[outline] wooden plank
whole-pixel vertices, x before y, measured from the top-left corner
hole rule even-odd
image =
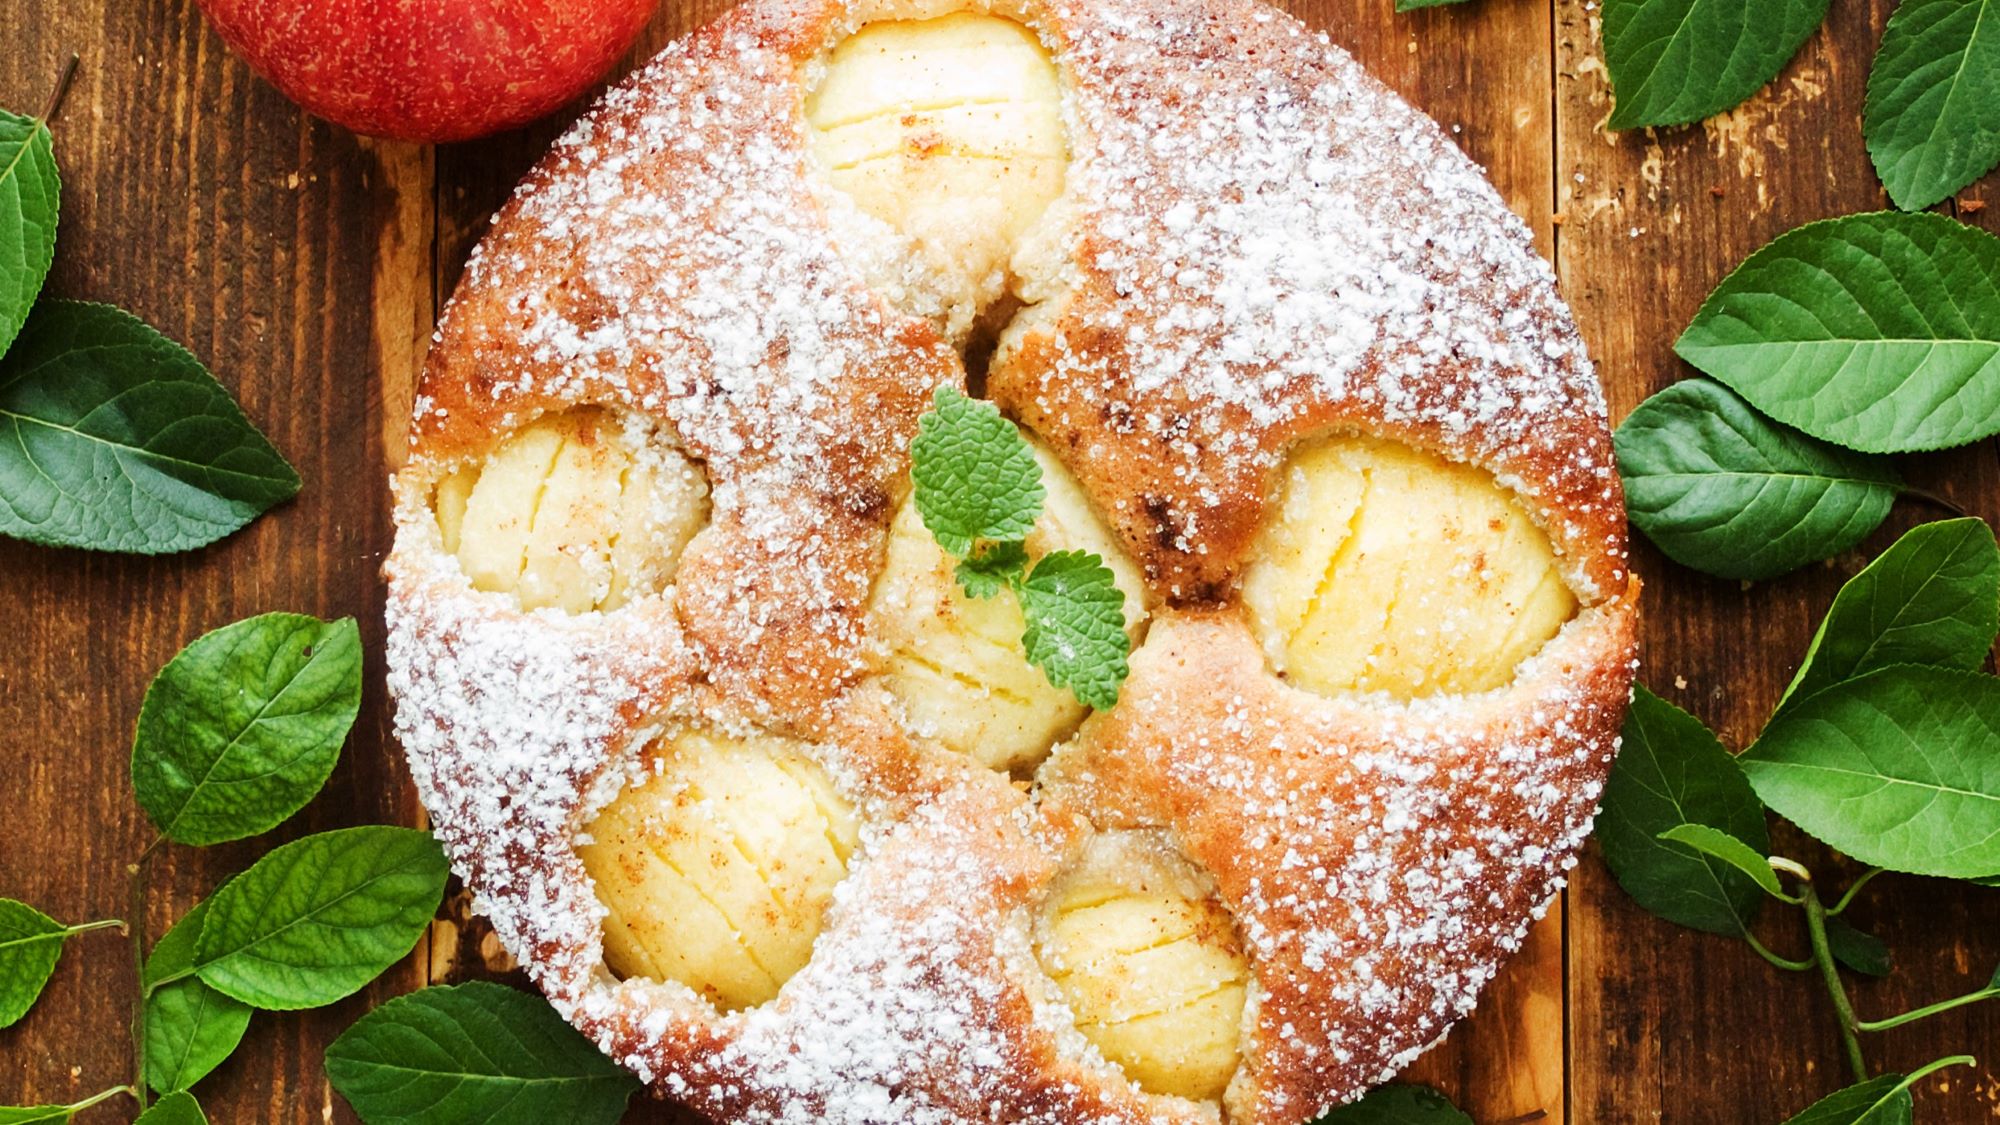
[[[1557,165],[1561,212],[1558,270],[1607,384],[1616,418],[1653,392],[1693,372],[1671,356],[1670,344],[1706,294],[1740,259],[1772,237],[1806,221],[1885,205],[1863,147],[1858,123],[1868,65],[1888,4],[1835,4],[1831,20],[1769,90],[1738,110],[1697,127],[1612,135],[1600,129],[1609,105],[1594,2],[1557,0]],[[1572,885],[1570,926],[1571,1110],[1576,1121],[1778,1121],[1846,1082],[1829,1004],[1817,980],[1773,970],[1742,944],[1681,929],[1651,918],[1628,901],[1593,854]],[[1657,691],[1708,721],[1736,748],[1755,734],[1841,581],[1893,538],[1887,530],[1836,563],[1750,588],[1700,577],[1641,547],[1637,563],[1648,585],[1643,678]],[[1863,1014],[1885,1014],[1965,990],[1985,979],[1996,951],[1978,946],[1974,935],[2000,933],[2000,896],[1927,881],[1884,878],[1864,898],[1856,920],[1877,930],[1901,955],[1894,980],[1857,988]],[[1909,1067],[1964,1048],[1985,1055],[2000,1036],[2000,1011],[1989,1005],[1868,1043],[1877,1070]],[[1907,460],[1908,474],[1989,519],[2000,514],[2000,476],[1990,443],[1985,448]],[[1996,1111],[1996,1072],[1988,1059],[1979,1075],[1926,1084],[1917,1097],[1920,1119],[1983,1121]],[[1829,872],[1843,868],[1795,833],[1780,833],[1778,848]],[[1792,919],[1772,915],[1768,942],[1795,954],[1804,947]],[[1892,520],[1894,531],[1941,514],[1906,502]]]
[[[341,824],[412,821],[416,806],[389,737],[383,693],[380,560],[388,539],[384,442],[377,411],[387,364],[407,362],[378,341],[410,338],[413,310],[387,280],[397,274],[429,279],[429,238],[385,246],[376,237],[405,180],[344,131],[308,120],[233,60],[184,3],[107,1],[0,7],[0,105],[38,109],[66,53],[80,50],[84,65],[55,131],[67,191],[52,293],[121,303],[200,354],[306,479],[301,498],[222,544],[194,554],[151,561],[0,544],[9,595],[0,601],[0,634],[9,637],[0,671],[0,804],[11,811],[0,841],[0,890],[72,920],[126,914],[126,865],[153,836],[128,791],[126,757],[132,722],[151,672],[199,633],[258,612],[280,609],[359,617],[370,656],[366,711],[325,794],[296,822],[261,840],[205,850],[165,847],[153,866],[147,924],[154,935],[220,881],[280,841]],[[46,997],[22,1025],[0,1035],[0,1100],[70,1101],[131,1079],[127,1028],[135,985],[130,951],[113,931],[75,942]],[[324,1043],[373,1003],[419,983],[414,965],[322,1013],[256,1017],[241,1054],[202,1086],[201,1096],[217,1121],[309,1121],[332,1112],[319,1061]],[[95,1119],[112,1120],[127,1110],[106,1105]],[[427,202],[428,182],[409,189]]]

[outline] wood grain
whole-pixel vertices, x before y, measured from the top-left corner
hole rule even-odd
[[[1835,3],[1829,21],[1770,88],[1738,109],[1697,127],[1609,134],[1600,127],[1610,108],[1594,2],[1558,0],[1556,107],[1561,223],[1557,262],[1564,294],[1575,308],[1619,419],[1647,395],[1695,372],[1673,357],[1670,344],[1708,292],[1741,259],[1771,238],[1806,221],[1887,206],[1863,147],[1859,120],[1869,62],[1890,4]],[[1780,1121],[1847,1082],[1829,1001],[1816,977],[1775,971],[1741,943],[1669,926],[1638,910],[1615,885],[1592,849],[1572,885],[1569,941],[1571,1114],[1577,1121]],[[1882,533],[1835,563],[1755,586],[1702,578],[1641,545],[1637,564],[1647,584],[1642,678],[1656,691],[1710,723],[1731,747],[1744,746],[1762,725],[1839,585],[1904,528],[1945,513],[1905,501]],[[1867,891],[1855,919],[1888,940],[1901,959],[1893,980],[1857,988],[1863,1019],[1899,1011],[1977,987],[2000,959],[2000,895],[1936,881],[1885,877]],[[2000,1004],[1871,1039],[1868,1054],[1876,1069],[1906,1069],[1961,1049],[1988,1057],[2000,1039]],[[1905,460],[1905,473],[1987,519],[2000,518],[2000,463],[1990,442],[1972,449]],[[1966,1070],[1919,1089],[1919,1119],[1967,1123],[2000,1117],[2000,1071],[1989,1056],[1976,1077]],[[1767,943],[1798,957],[1805,948],[1796,920],[1771,911]],[[1780,833],[1777,848],[1831,873],[1843,867],[1795,833]]]
[[[0,890],[75,922],[125,911],[127,865],[151,837],[125,781],[130,725],[149,675],[189,638],[240,617],[275,608],[360,618],[371,653],[381,653],[381,559],[389,543],[385,478],[399,458],[412,383],[435,316],[492,212],[577,108],[507,137],[435,149],[368,141],[306,118],[227,53],[187,0],[24,0],[0,8],[0,106],[38,107],[69,50],[85,65],[56,131],[67,189],[53,292],[131,307],[204,357],[307,478],[299,501],[210,550],[170,560],[129,560],[1,543],[0,753],[0,806],[16,811],[0,835]],[[1453,132],[1556,262],[1620,417],[1647,394],[1687,374],[1668,347],[1703,295],[1748,251],[1797,222],[1883,205],[1857,130],[1863,83],[1888,0],[1836,4],[1832,22],[1766,95],[1704,127],[1612,136],[1601,131],[1608,98],[1590,0],[1492,0],[1398,16],[1388,0],[1294,0],[1288,6]],[[1632,907],[1593,856],[1464,1026],[1409,1073],[1447,1091],[1481,1122],[1777,1121],[1842,1082],[1830,1018],[1815,981],[1782,976],[1737,943],[1675,929]],[[1834,565],[1752,589],[1701,579],[1640,550],[1648,588],[1647,681],[1740,744],[1753,734],[1837,585],[1890,535]],[[323,1045],[377,999],[426,982],[520,975],[458,891],[415,958],[363,995],[320,1013],[257,1017],[244,1048],[198,1092],[216,1122],[354,1121],[321,1075]],[[130,950],[111,931],[79,938],[34,1014],[0,1036],[0,1101],[70,1101],[129,1079]],[[154,933],[270,845],[314,829],[375,821],[422,823],[390,733],[379,655],[373,657],[364,715],[325,796],[273,838],[204,851],[166,848],[154,865],[147,924]],[[1855,910],[1903,958],[1895,980],[1858,989],[1864,1014],[1886,1014],[1976,985],[1999,955],[2000,897],[1927,881],[1882,879]],[[2000,1005],[1989,1004],[1869,1043],[1877,1067],[1910,1067],[1946,1051],[2000,1045]],[[1910,475],[1982,515],[2000,518],[2000,458],[1990,446],[1910,461]],[[2000,1077],[1990,1068],[1926,1085],[1919,1101],[1927,1121],[2000,1119]],[[669,0],[620,71],[728,6],[726,0]],[[1966,220],[2000,230],[2000,192],[1993,179],[1960,195]],[[640,1105],[630,1121],[688,1123],[668,1106]],[[1839,871],[1837,858],[1781,835],[1790,853]],[[1795,951],[1802,937],[1772,918],[1769,941]],[[87,1120],[127,1120],[129,1108],[113,1103]],[[1896,528],[1937,514],[1905,506]]]

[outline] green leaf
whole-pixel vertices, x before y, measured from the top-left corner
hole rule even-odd
[[[1897,208],[1919,211],[1943,200],[2000,162],[2000,0],[1904,0],[1889,18],[1869,76],[1863,132],[1876,169]]]
[[[1825,922],[1829,947],[1836,960],[1854,971],[1873,977],[1886,977],[1891,971],[1891,956],[1886,944],[1879,938],[1857,928],[1838,917],[1828,917]]]
[[[1769,579],[1850,549],[1875,529],[1889,512],[1902,481],[1886,461],[1823,443],[1761,417],[1728,387],[1695,378],[1670,387],[1643,402],[1616,431],[1614,441],[1632,523],[1674,560],[1709,574],[1738,579]]]
[[[189,976],[193,971],[199,938],[205,923],[209,900],[199,902],[156,942],[142,967],[141,987],[149,991],[164,982]]]
[[[193,549],[222,538],[299,491],[299,478],[195,357],[136,318],[109,306],[51,299],[38,304],[12,349],[0,361],[0,533],[45,545],[153,554]]]
[[[1727,863],[1700,854],[1685,845],[1659,839],[1660,834],[1683,824],[1708,825],[1765,852],[1769,845],[1763,809],[1731,755],[1700,721],[1638,685],[1623,729],[1623,746],[1605,789],[1596,835],[1608,864],[1621,886],[1645,909],[1676,924],[1732,936],[1746,933],[1764,899],[1758,884]]]
[[[1314,1125],[1472,1125],[1472,1119],[1457,1109],[1439,1092],[1427,1086],[1411,1085],[1378,1086],[1358,1101],[1334,1110],[1317,1121]]]
[[[332,1003],[358,990],[410,952],[428,925],[440,901],[448,869],[441,850],[427,831],[370,825],[322,833],[279,847],[212,895],[195,946],[191,969],[210,987],[254,1007],[285,1011]]]
[[[475,1120],[490,1125],[538,1125],[555,1120],[570,1125],[609,1125],[619,1120],[639,1081],[602,1055],[539,998],[500,985],[478,982],[454,986],[432,987],[391,1000],[361,1018],[326,1049],[325,1064],[328,1079],[368,1125],[442,1125]]]
[[[1102,711],[1115,705],[1121,685],[1129,671],[1130,638],[1125,631],[1124,598],[1111,571],[1095,553],[1062,550],[1040,558],[1019,590],[1026,627],[1023,643],[1029,661],[1041,669],[1053,685],[1067,687],[1080,702]]]
[[[150,686],[139,716],[130,768],[138,801],[164,836],[187,845],[209,845],[260,834],[285,820],[311,800],[328,778],[359,708],[362,689],[362,652],[358,629],[352,618],[331,622],[294,614],[269,614],[234,623],[195,640],[170,661]]]
[[[1460,3],[1464,4],[1465,0],[1396,0],[1394,9],[1398,12],[1405,12]]]
[[[1024,544],[1018,541],[992,544],[973,557],[962,560],[956,568],[956,579],[969,597],[979,599],[993,597],[1021,580],[1028,558]]]
[[[163,1093],[192,1086],[234,1052],[247,1028],[253,1009],[213,989],[191,975],[197,944],[204,925],[208,902],[198,904],[156,944],[144,966],[142,983],[145,989],[147,1083]]]
[[[1900,1074],[1883,1074],[1863,1083],[1843,1089],[1817,1102],[1801,1113],[1787,1120],[1783,1125],[1910,1125],[1913,1114],[1913,1102]]]
[[[70,1106],[37,1106],[33,1107],[0,1107],[0,1125],[44,1125],[48,1123],[68,1122],[73,1118],[74,1109]]]
[[[1824,19],[1829,0],[1604,0],[1603,35],[1606,62],[1616,101],[1608,125],[1612,130],[1695,122],[1741,103],[1770,81]]]
[[[1864,863],[1900,871],[1951,878],[1978,878],[2000,869],[2000,679],[1952,669],[1901,665],[1880,669],[1819,691],[1781,713],[1738,760],[1759,797],[1771,808],[1812,835]]]
[[[2000,873],[1975,879],[1971,881],[1979,885],[2000,888]],[[1996,982],[1995,987],[2000,987],[2000,973],[1996,973]]]
[[[208,1120],[193,1097],[184,1091],[168,1093],[135,1120],[134,1125],[208,1125]]]
[[[57,965],[63,944],[72,931],[49,916],[23,903],[9,899],[0,899],[0,1028],[8,1027],[22,1019],[39,997]]]
[[[1906,452],[1965,444],[2000,432],[2000,239],[1940,215],[1879,212],[1813,223],[1788,232],[1753,254],[1710,295],[1675,347],[1688,362],[1732,387],[1760,411],[1819,438],[1871,453]]]
[[[959,559],[969,556],[978,540],[1012,541],[1025,539],[1038,517],[1045,497],[1040,469],[1026,440],[992,403],[969,398],[951,387],[938,387],[932,409],[922,416],[911,450],[915,502],[926,526],[944,549]]]
[[[59,216],[60,184],[50,131],[43,122],[0,110],[0,355],[4,355],[26,321],[52,265]]]
[[[243,1039],[254,1009],[206,985],[197,977],[188,977],[163,985],[146,996],[146,1077],[149,1087],[164,1092],[188,1089],[228,1059]]]
[[[1779,712],[1819,690],[1870,671],[1897,664],[1918,664],[1973,669],[1981,666],[2000,626],[2000,550],[1991,527],[1980,519],[1958,519],[1922,525],[1909,531],[1843,586],[1815,634],[1801,666],[1779,703]]]
[[[1787,897],[1765,854],[1726,832],[1701,824],[1682,824],[1661,833],[1661,839],[1683,844],[1707,856],[1721,860],[1751,878],[1758,887],[1774,897]]]

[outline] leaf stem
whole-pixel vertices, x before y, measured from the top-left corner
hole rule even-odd
[[[146,1009],[148,992],[144,984],[144,969],[146,957],[145,922],[145,872],[149,860],[162,841],[163,837],[156,837],[130,866],[131,882],[131,923],[127,929],[131,939],[135,975],[134,1012],[132,1027],[134,1070],[135,1079],[132,1094],[142,1114],[147,1107],[146,1042]]]
[[[1847,1061],[1856,1083],[1867,1082],[1869,1075],[1858,1037],[1858,1021],[1831,950],[1826,927],[1826,910],[1814,886],[1808,882],[1802,889],[1803,904],[1814,956],[1835,1009]]]
[[[127,923],[122,919],[111,918],[67,927],[66,936],[73,936],[99,930],[124,927]]]
[[[1765,946],[1757,939],[1746,931],[1742,936],[1752,949],[1771,964],[1781,969],[1796,972],[1810,971],[1814,967],[1814,962],[1809,960],[1793,960],[1777,954]]]
[[[1912,1023],[1960,1007],[2000,997],[2000,988],[1990,986],[1966,994],[1876,1021],[1857,1021],[1856,1027],[1861,1031],[1874,1032],[1884,1031]]]
[[[1963,1065],[1976,1065],[1976,1057],[1968,1055],[1956,1055],[1938,1059],[1917,1069],[1906,1076],[1901,1083],[1902,1089],[1907,1089],[1925,1077],[1945,1067]]]
[[[1883,873],[1885,869],[1878,867],[1872,867],[1854,880],[1833,907],[1828,912],[1829,917],[1840,915],[1850,906],[1858,894],[1872,879]]]
[[[38,120],[45,126],[51,121],[61,106],[80,63],[80,56],[73,51],[59,76],[56,86]]]
[[[136,1097],[132,1087],[123,1085],[107,1089],[83,1101],[66,1106],[65,1110],[72,1115],[118,1096],[123,1095],[132,1095]]]
[[[1904,495],[1940,507],[1960,517],[1967,517],[1971,514],[1961,505],[1942,494],[1918,487],[1905,485],[1900,491]]]

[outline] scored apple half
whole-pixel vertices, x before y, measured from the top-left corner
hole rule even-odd
[[[941,549],[923,523],[914,501],[907,501],[892,524],[885,565],[872,592],[871,610],[885,684],[903,704],[914,730],[995,770],[1024,770],[1037,764],[1054,744],[1081,724],[1088,711],[1067,689],[1056,687],[1028,660],[1022,640],[1026,622],[1011,591],[982,599],[969,598],[954,578],[955,561]],[[1031,560],[1059,550],[1087,550],[1104,559],[1124,597],[1127,633],[1136,639],[1145,625],[1144,584],[1075,479],[1044,446],[1030,438],[1046,492],[1042,515],[1025,542]]]
[[[1070,1009],[1080,1032],[1133,1081],[1147,1091],[1199,1100],[1219,1100],[1239,1066],[1250,967],[1232,917],[1200,873],[1155,833],[1118,832],[1095,835],[1053,887],[1038,929],[1038,956]]]
[[[1549,538],[1491,474],[1396,443],[1364,437],[1334,437],[1311,443],[1293,454],[1280,473],[1278,503],[1261,534],[1242,589],[1252,627],[1276,672],[1292,684],[1323,694],[1382,692],[1401,700],[1439,693],[1467,693],[1499,688],[1577,612],[1577,600],[1561,576]]]
[[[541,417],[502,440],[484,459],[445,478],[436,489],[434,504],[443,544],[477,590],[511,595],[523,609],[557,608],[570,614],[613,609],[669,585],[684,547],[709,520],[708,488],[700,469],[645,423],[596,408],[580,408]]]
[[[804,107],[813,152],[827,179],[868,214],[911,240],[912,264],[943,297],[953,338],[960,338],[973,317],[1006,292],[1010,259],[1021,239],[1062,190],[1069,157],[1058,74],[1048,53],[1032,31],[1010,19],[964,12],[931,19],[870,22],[834,47]]]
[[[768,736],[740,739],[686,732],[658,751],[655,773],[622,792],[589,826],[577,851],[607,912],[603,933],[606,964],[619,976],[678,981],[710,999],[723,1011],[764,1004],[807,962],[834,892],[858,846],[858,822],[853,807],[836,791],[823,770],[794,743]]]

